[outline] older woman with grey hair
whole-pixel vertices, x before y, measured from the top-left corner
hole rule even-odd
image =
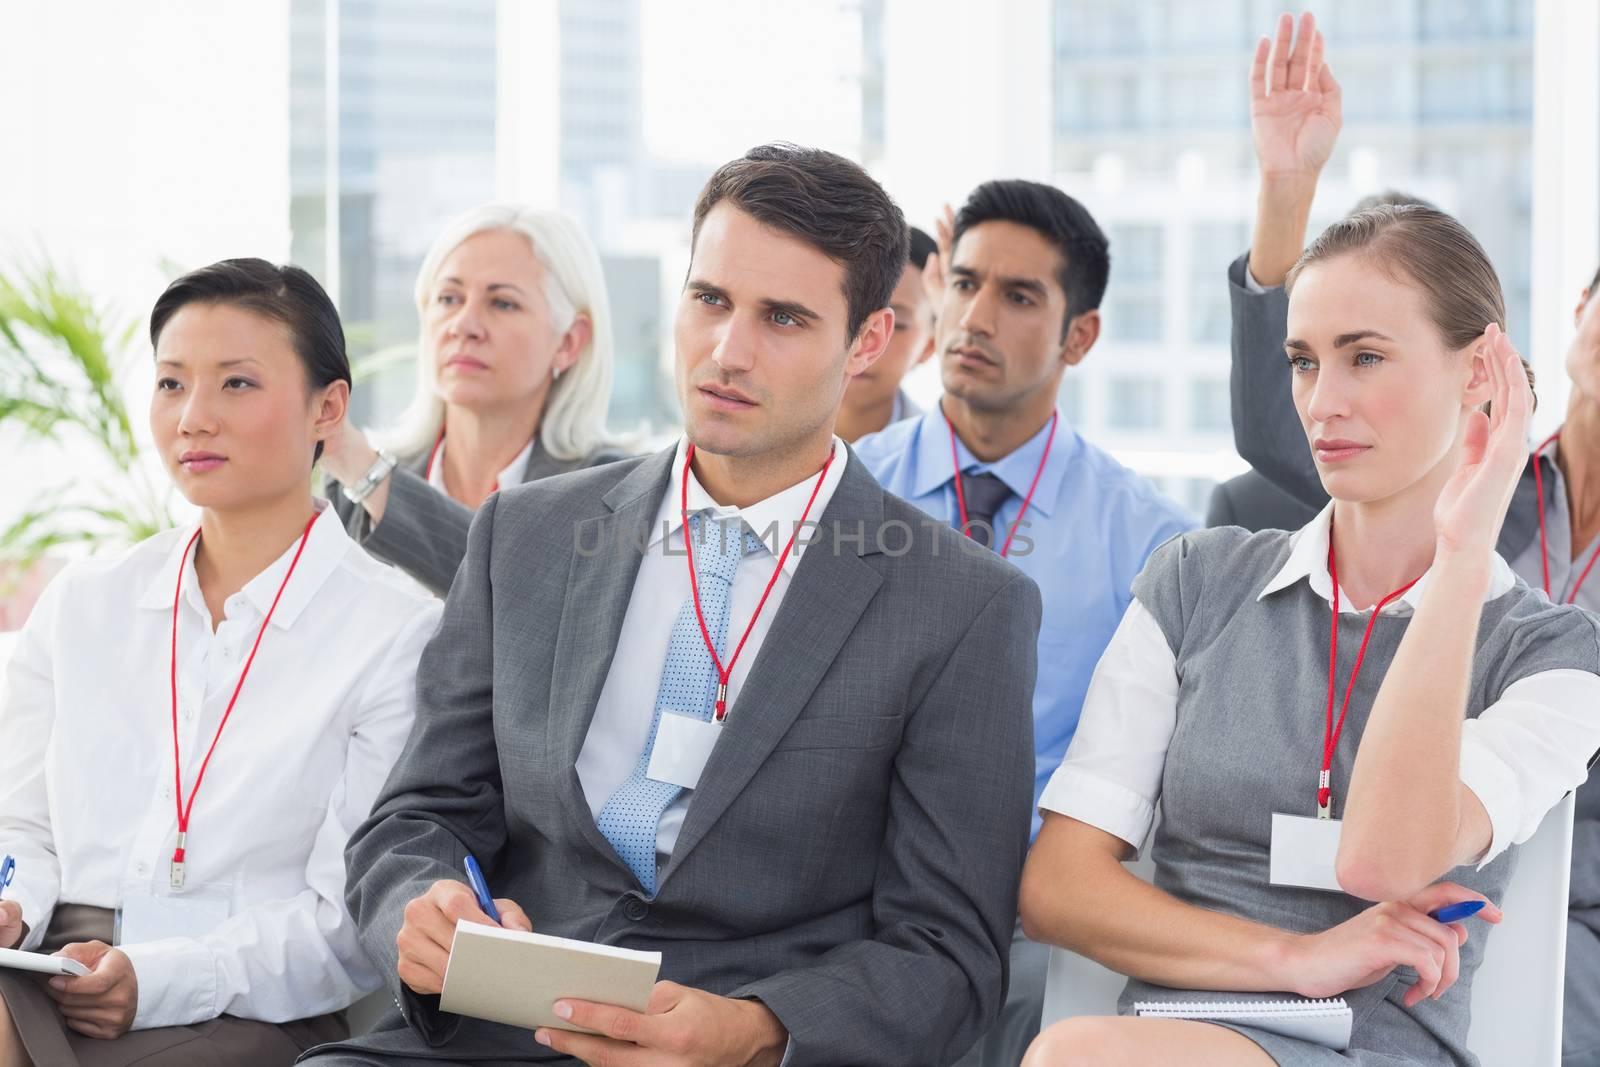
[[[422,263],[415,289],[420,321],[417,394],[396,428],[367,438],[352,426],[328,446],[322,463],[334,480],[328,493],[352,535],[371,553],[394,564],[437,593],[445,593],[463,556],[472,513],[491,493],[501,488],[621,458],[606,436],[605,419],[613,380],[613,345],[609,305],[597,252],[575,221],[560,213],[511,204],[486,204],[447,223]]]

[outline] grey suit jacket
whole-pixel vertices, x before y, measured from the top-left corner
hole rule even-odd
[[[1232,317],[1231,410],[1236,449],[1250,465],[1282,491],[1311,508],[1320,510],[1328,501],[1292,400],[1292,376],[1282,345],[1287,336],[1288,298],[1283,286],[1253,293],[1245,283],[1248,254],[1235,259],[1228,270]],[[1534,463],[1549,461],[1531,455],[1505,517],[1497,548],[1506,560],[1516,559],[1538,534],[1538,512]],[[1555,482],[1546,468],[1546,493],[1553,492]]]
[[[465,553],[473,512],[428,484],[425,471],[428,455],[424,453],[403,459],[390,477],[389,494],[381,522],[374,525],[365,509],[346,498],[338,481],[329,481],[325,492],[351,536],[371,554],[404,570],[428,589],[442,597],[448,590]],[[561,460],[550,455],[536,438],[520,481],[524,483],[621,459],[624,453],[600,449],[579,460]]]
[[[416,997],[394,977],[403,907],[437,879],[461,879],[464,854],[478,856],[497,895],[518,900],[541,932],[663,952],[662,977],[722,995],[762,1000],[791,1033],[793,1064],[930,1065],[952,1062],[995,1020],[1005,995],[1006,971],[1030,816],[1033,757],[1031,705],[1041,604],[1035,583],[992,553],[975,553],[959,536],[883,490],[853,455],[792,580],[701,781],[654,898],[648,897],[596,826],[574,768],[613,657],[642,556],[639,548],[669,483],[671,451],[528,484],[491,496],[473,522],[465,560],[419,668],[417,725],[371,816],[350,841],[348,902],[367,948],[405,1010],[345,1047],[435,1059],[555,1060],[523,1030],[440,1013],[435,997]]]

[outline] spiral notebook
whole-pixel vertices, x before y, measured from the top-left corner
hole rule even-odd
[[[1314,1000],[1298,999],[1266,1001],[1135,1002],[1135,1013],[1142,1017],[1202,1020],[1237,1023],[1280,1035],[1312,1042],[1337,1051],[1344,1051],[1349,1046],[1353,1022],[1352,1012],[1344,998]]]

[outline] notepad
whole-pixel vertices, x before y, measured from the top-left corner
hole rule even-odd
[[[1309,1041],[1337,1051],[1344,1051],[1349,1046],[1353,1022],[1352,1012],[1343,998],[1313,1000],[1297,999],[1270,1001],[1180,1002],[1135,1002],[1136,1015],[1147,1017],[1231,1022],[1253,1027],[1283,1036]]]
[[[459,920],[448,960],[440,1005],[444,1011],[527,1028],[547,1027],[589,1032],[557,1017],[552,1010],[556,999],[574,998],[645,1011],[660,968],[662,955]]]
[[[54,975],[81,977],[91,973],[89,969],[77,961],[66,957],[11,949],[0,949],[0,967]]]

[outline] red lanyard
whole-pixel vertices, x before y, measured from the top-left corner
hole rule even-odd
[[[1049,457],[1058,421],[1058,413],[1053,413],[1044,452],[1018,514],[1011,526],[1000,552],[1002,558],[1006,557],[1013,538],[1021,525]],[[962,532],[971,538],[967,509],[961,482],[961,473],[954,428],[949,419],[945,417],[950,436],[955,485]]]
[[[1559,430],[1547,439],[1535,450],[1533,463],[1536,482],[1543,582],[1543,587],[1548,599],[1552,597],[1549,573],[1549,556],[1546,532],[1546,505],[1543,491],[1542,470],[1539,455],[1552,443],[1560,438]],[[1600,544],[1596,548],[1570,592],[1567,604],[1574,604],[1584,582],[1600,557]]]
[[[193,806],[210,759],[237,701],[270,620],[303,552],[318,515],[313,515],[306,526],[289,567],[261,626],[215,735],[197,774],[186,805],[183,798],[178,727],[177,646],[178,616],[185,567],[190,551],[201,535],[198,529],[186,545],[178,570],[177,586],[175,591],[171,637],[171,705],[174,748],[175,798],[177,809],[177,841],[171,864],[171,887],[178,890],[184,884],[187,831]]]
[[[1317,795],[1319,820],[1330,818],[1331,794],[1331,764],[1344,724],[1349,704],[1375,624],[1383,608],[1413,587],[1421,578],[1415,579],[1384,597],[1373,609],[1347,685],[1337,725],[1333,720],[1339,614],[1339,590],[1332,527],[1330,521],[1328,563],[1333,592],[1328,689],[1323,755]]]
[[[778,558],[777,564],[733,654],[726,665],[721,662],[704,618],[698,593],[697,580],[691,545],[693,539],[689,528],[687,506],[687,489],[695,448],[691,442],[686,451],[686,458],[682,476],[681,506],[686,556],[695,611],[705,645],[717,671],[718,686],[715,704],[715,720],[720,723],[725,719],[727,690],[732,670],[762,611],[792,548],[799,530],[805,523],[832,461],[833,453],[831,449],[800,518]]]
[[[423,477],[425,482],[431,480],[431,473],[437,453],[444,441],[445,434],[442,429],[430,451],[425,467]],[[491,492],[499,492],[500,485],[497,478],[492,487]]]

